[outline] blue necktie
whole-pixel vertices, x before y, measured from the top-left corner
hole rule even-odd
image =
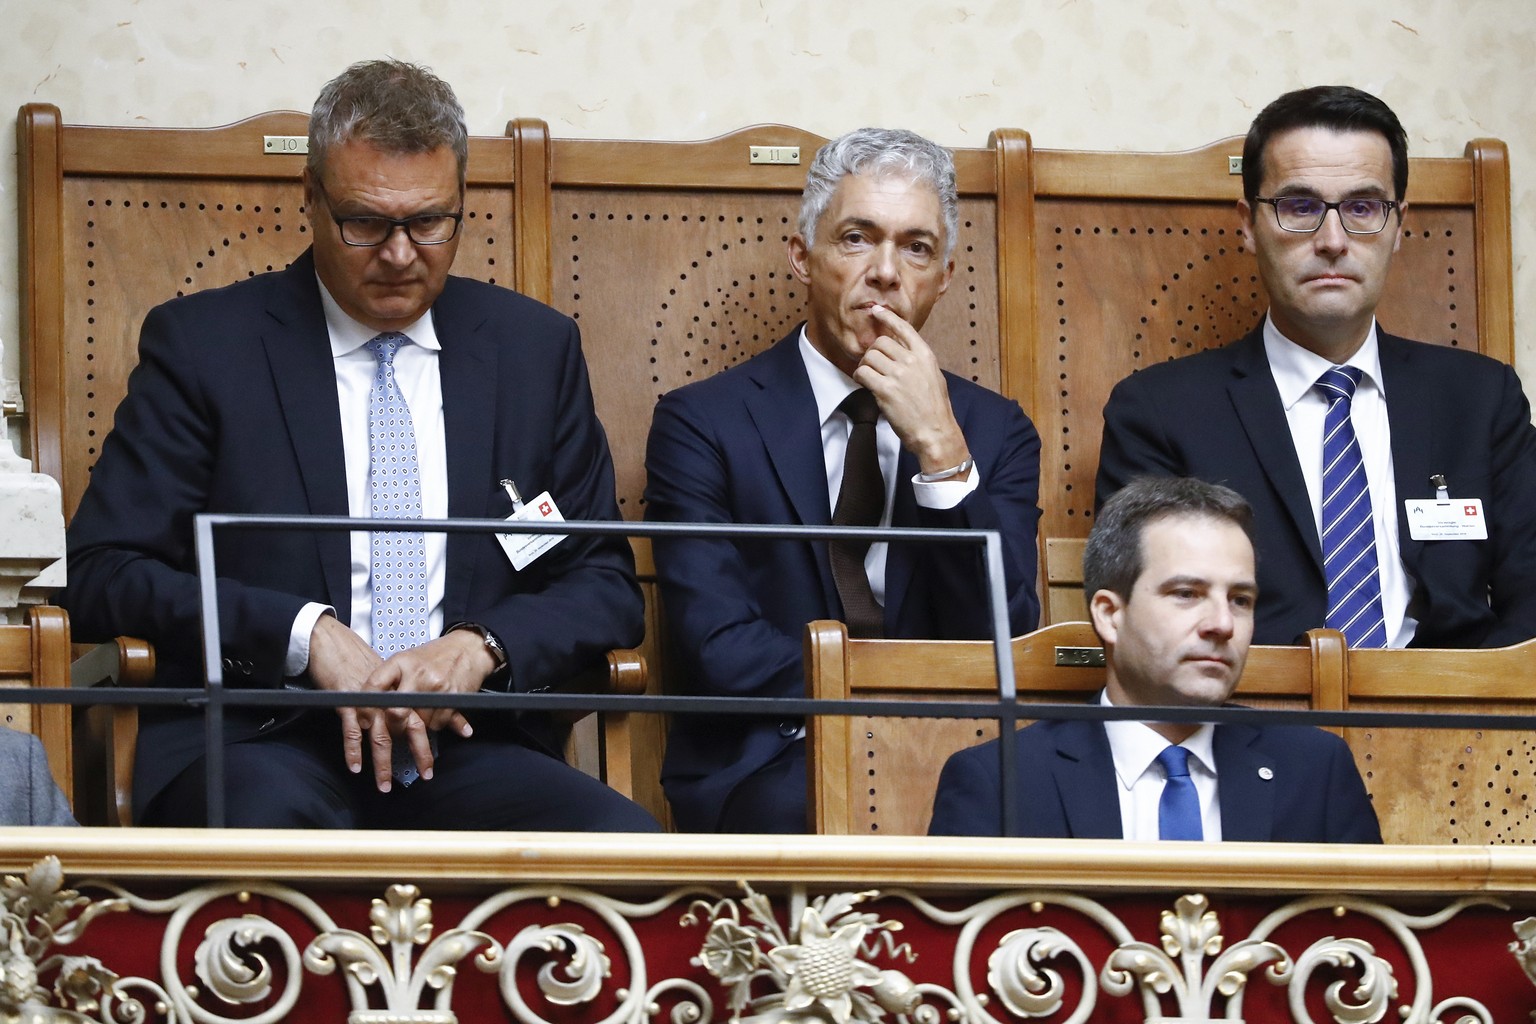
[[[400,346],[410,341],[405,335],[391,332],[378,335],[365,345],[378,362],[370,394],[370,481],[372,517],[382,519],[422,519],[423,507],[414,428],[411,413],[396,384],[393,359]],[[425,535],[420,532],[372,532],[371,536],[371,582],[373,646],[384,658],[427,642],[428,613]],[[402,742],[396,742],[393,760],[393,777],[408,787],[419,775],[408,747]]]
[[[1189,774],[1187,749],[1175,744],[1167,747],[1155,758],[1164,771],[1166,779],[1159,805],[1159,838],[1163,840],[1203,840],[1203,832],[1198,796]]]
[[[1358,368],[1333,366],[1315,384],[1328,400],[1323,448],[1322,544],[1328,596],[1327,626],[1343,632],[1350,647],[1381,648],[1387,645],[1371,500],[1361,452],[1351,421],[1352,399],[1362,374]]]

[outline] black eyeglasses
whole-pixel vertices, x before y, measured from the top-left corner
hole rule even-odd
[[[1342,228],[1348,233],[1359,235],[1379,234],[1385,227],[1390,213],[1398,205],[1395,201],[1373,198],[1354,198],[1331,202],[1312,197],[1287,196],[1270,198],[1256,198],[1255,202],[1272,206],[1279,227],[1287,232],[1312,233],[1319,229],[1330,210],[1337,210]]]
[[[332,211],[323,184],[316,182],[317,190],[325,201],[331,217],[337,225],[344,244],[359,247],[373,247],[385,243],[397,228],[403,228],[412,242],[419,245],[438,245],[452,240],[458,232],[463,216],[462,211],[444,214],[421,214],[399,219],[376,216],[339,217]]]

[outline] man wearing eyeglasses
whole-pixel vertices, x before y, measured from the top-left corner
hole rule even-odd
[[[1536,437],[1528,404],[1513,368],[1476,353],[1394,337],[1379,328],[1375,316],[1390,265],[1402,237],[1408,169],[1406,135],[1396,116],[1380,99],[1353,88],[1327,85],[1288,93],[1267,106],[1254,121],[1244,144],[1241,232],[1255,255],[1270,307],[1262,325],[1233,345],[1144,369],[1116,385],[1107,405],[1096,490],[1099,504],[1138,475],[1190,475],[1240,491],[1254,507],[1261,602],[1253,642],[1289,645],[1310,627],[1340,628],[1352,647],[1467,647],[1508,645],[1536,636]]]
[[[523,495],[549,501],[569,519],[617,518],[611,457],[593,406],[577,330],[567,317],[505,289],[449,275],[463,224],[468,143],[462,109],[448,85],[421,67],[389,60],[356,64],[324,88],[312,114],[303,193],[312,246],[287,269],[163,304],[145,318],[138,365],[69,534],[70,584],[65,599],[81,638],[134,634],[156,643],[159,685],[203,686],[192,521],[197,512],[330,515],[391,519],[506,518]],[[537,557],[514,564],[491,535],[421,531],[235,531],[216,537],[223,676],[228,687],[447,694],[547,689],[641,639],[644,612],[624,539],[566,537]],[[437,708],[229,708],[224,748],[228,824],[255,827],[392,827],[655,830],[649,814],[560,760],[558,734],[542,716],[474,713],[449,705]],[[205,822],[203,723],[196,713],[145,708],[134,777],[136,817],[149,824],[198,825]]]

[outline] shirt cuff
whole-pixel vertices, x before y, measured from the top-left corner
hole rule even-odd
[[[911,478],[916,502],[920,507],[939,510],[951,509],[959,505],[965,498],[979,487],[981,480],[980,466],[973,466],[966,480],[946,480],[934,482],[922,482],[916,474]]]
[[[315,625],[322,614],[334,614],[334,608],[327,605],[312,602],[304,605],[296,617],[291,630],[284,667],[284,676],[295,677],[303,674],[307,669],[310,652],[310,642]]]

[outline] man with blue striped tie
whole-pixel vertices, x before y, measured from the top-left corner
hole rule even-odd
[[[1286,645],[1314,626],[1339,628],[1352,646],[1476,647],[1508,645],[1536,636],[1536,435],[1528,402],[1512,368],[1473,351],[1406,340],[1383,331],[1375,318],[1390,266],[1406,232],[1407,139],[1400,121],[1380,99],[1350,87],[1324,86],[1288,93],[1267,106],[1254,121],[1244,145],[1240,228],[1271,304],[1262,323],[1235,344],[1146,368],[1117,384],[1106,406],[1097,485],[1100,503],[1140,474],[1189,475],[1233,487],[1254,506],[1261,604],[1254,642]],[[1465,309],[1449,319],[1473,319]]]
[[[1381,842],[1378,822],[1350,751],[1341,738],[1312,727],[1122,721],[1102,722],[1040,721],[1019,733],[1014,801],[1018,835],[1047,838],[1123,838],[1135,840],[1322,842]],[[1131,482],[1104,505],[1086,544],[1083,572],[1091,619],[1104,647],[1107,680],[1098,702],[1108,706],[1219,706],[1234,692],[1246,661],[1259,597],[1251,536],[1253,513],[1242,497],[1229,489],[1190,478],[1147,477]],[[944,767],[936,795],[930,835],[997,835],[1001,832],[999,759],[996,740],[954,754]]]

